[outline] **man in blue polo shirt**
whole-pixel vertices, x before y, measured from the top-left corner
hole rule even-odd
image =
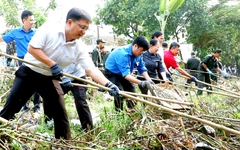
[[[131,84],[134,83],[140,85],[141,87],[145,87],[146,86],[146,82],[151,82],[149,83],[154,84],[153,82],[148,75],[142,55],[144,51],[148,50],[149,46],[149,44],[145,37],[141,36],[139,36],[134,40],[132,44],[117,48],[112,52],[111,52],[106,61],[104,75],[113,83],[118,86],[119,89],[122,90],[130,92],[135,92],[135,87]],[[115,96],[114,99],[115,109],[118,111],[123,110],[123,98],[121,97]],[[131,75],[132,72],[134,68],[137,68],[138,72],[146,79],[146,81],[142,81],[137,79]],[[130,100],[126,100],[127,106],[128,108],[132,109],[136,103]]]
[[[27,52],[28,44],[32,38],[36,31],[35,29],[32,29],[32,27],[35,22],[34,16],[32,12],[28,10],[24,10],[21,15],[21,18],[23,25],[22,27],[13,29],[12,30],[1,37],[0,38],[0,42],[4,42],[9,43],[15,40],[16,44],[17,57],[23,59],[25,55]],[[34,112],[39,112],[40,106],[40,97],[37,92],[34,95]],[[24,106],[24,110],[28,110],[28,103]],[[21,66],[23,62],[19,61],[18,61],[18,65]]]

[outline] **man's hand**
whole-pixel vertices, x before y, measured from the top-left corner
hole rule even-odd
[[[71,80],[68,78],[64,77],[62,80],[63,86],[66,87],[71,87],[69,88],[73,87]]]
[[[194,82],[197,83],[197,79],[193,76],[189,79],[192,79],[190,80]]]
[[[181,73],[177,70],[175,68],[175,71],[177,75],[181,75]]]
[[[172,82],[173,81],[170,73],[168,72],[166,72],[166,76],[168,79],[168,80]]]
[[[207,67],[206,71],[211,75],[213,74],[212,71],[210,71]]]
[[[155,85],[155,83],[151,80],[150,79],[149,83]]]
[[[224,71],[221,71],[221,74],[225,76],[227,79],[229,76],[229,74]]]
[[[57,79],[61,79],[59,78],[63,76],[63,71],[61,67],[56,63],[51,67],[50,66],[50,70],[51,72],[53,77]]]
[[[152,84],[156,84],[152,81],[141,81],[140,84],[141,87],[144,88],[147,86],[147,83]]]
[[[106,87],[110,88],[110,91],[109,92],[111,96],[119,96],[120,95],[120,91],[118,87],[114,84],[111,82],[109,82],[105,84],[105,88]]]
[[[144,88],[145,88],[146,84],[147,81],[141,81],[140,84],[141,87]]]

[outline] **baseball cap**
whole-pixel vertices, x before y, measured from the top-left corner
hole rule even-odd
[[[101,41],[103,43],[107,43],[102,39],[97,39],[96,43],[97,42],[98,45]]]
[[[221,53],[223,51],[219,50],[215,50],[214,53]]]
[[[191,55],[195,55],[195,52],[193,51],[192,50]]]

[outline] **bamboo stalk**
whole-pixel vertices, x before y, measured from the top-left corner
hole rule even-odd
[[[193,103],[187,102],[183,102],[175,100],[174,100],[163,98],[158,97],[149,95],[141,94],[137,93],[129,92],[124,91],[124,93],[129,94],[133,96],[141,96],[142,97],[155,99],[171,103],[182,104],[183,105],[187,105],[192,107],[195,105]]]
[[[185,87],[192,88],[193,89],[200,90],[211,93],[222,95],[231,97],[236,98],[240,98],[240,96],[234,95],[229,94],[215,91],[202,89],[201,88],[189,86],[185,85]],[[179,85],[181,85],[180,83]]]
[[[184,117],[190,119],[201,122],[210,126],[215,127],[219,129],[221,129],[237,135],[240,135],[240,132],[236,130],[226,127],[222,125],[217,124],[210,121],[198,118],[195,116],[193,116],[180,112],[177,111],[151,102],[138,98],[125,93],[121,91],[120,92],[120,93],[122,96],[130,98],[130,99],[138,101],[149,105],[155,108],[157,108],[163,111]],[[81,78],[64,73],[65,76],[70,77],[74,79],[88,83],[103,89],[109,91],[110,89],[101,85],[91,82]],[[27,63],[31,65],[33,64],[33,65],[38,67],[38,65],[36,65],[27,61],[23,61],[23,62]],[[2,53],[0,52],[2,55],[6,56],[7,54]],[[15,59],[16,57],[13,56],[9,57]],[[21,61],[23,60],[18,58],[16,59]],[[39,66],[39,67],[46,68],[46,67]],[[0,121],[2,121],[1,117],[0,116]],[[47,68],[48,70],[50,69],[48,68]]]
[[[15,75],[4,73],[0,73],[0,75],[8,76],[12,77],[16,76]]]
[[[175,100],[168,99],[164,98],[156,97],[157,96],[152,96],[144,94],[142,94],[131,92],[121,91],[121,92],[132,95],[136,96],[140,96],[142,97],[156,99],[167,102],[179,104],[191,106],[195,106],[193,105],[195,104],[187,102],[183,102]],[[94,86],[90,86],[81,84],[72,83],[72,85],[77,86],[92,88],[98,89],[98,88]],[[62,83],[61,81],[60,83]]]
[[[8,120],[4,119],[5,118],[0,117],[0,122],[3,123],[8,123]]]
[[[192,86],[179,83],[173,82],[170,81],[169,83],[176,85],[180,85],[184,87],[190,88],[198,90],[200,90],[211,93],[222,95],[231,97],[236,98],[240,98],[240,96],[234,95],[229,94],[215,91],[202,89],[197,87],[194,87]],[[160,79],[151,78],[152,80],[159,81],[165,81]],[[136,75],[138,76],[136,77],[144,77],[142,76]]]
[[[1,95],[0,99],[0,103],[2,99],[11,89],[10,89],[8,90],[2,95]]]
[[[208,73],[208,72],[197,70],[184,69],[184,70],[189,71],[201,73]],[[233,78],[238,78],[238,79],[240,78],[231,74],[228,75]],[[215,73],[212,74],[215,76],[221,76],[219,74]]]
[[[163,111],[167,111],[166,112],[181,116],[182,117],[183,117],[193,120],[200,122],[204,124],[206,124],[213,127],[224,130],[237,135],[240,135],[240,131],[235,130],[224,126],[222,125],[217,124],[210,121],[198,118],[199,117],[189,115],[185,113],[179,112],[175,110],[173,110],[169,108],[153,103],[142,99],[140,99],[136,97],[134,97],[125,93],[121,92],[121,94],[122,96],[130,98],[146,104],[151,106],[155,108],[157,108]]]
[[[197,82],[203,84],[216,88],[224,91],[230,93],[240,96],[240,94],[235,92],[230,91],[225,89],[223,89],[217,86],[203,82],[204,81],[197,80]],[[175,74],[177,73],[171,73],[173,74],[180,77],[187,78],[188,80],[188,77],[181,75]]]
[[[98,87],[94,86],[81,84],[73,83],[72,84],[72,85],[77,86],[83,87],[87,88],[98,89]],[[62,84],[62,82],[58,82],[61,84]]]
[[[222,117],[213,116],[207,115],[202,115],[202,117],[205,117],[217,119],[221,119],[235,122],[240,122],[240,120],[239,119],[235,119]],[[201,117],[201,116],[200,115],[200,117]]]

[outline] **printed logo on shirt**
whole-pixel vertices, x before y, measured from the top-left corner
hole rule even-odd
[[[139,62],[136,62],[136,66],[139,66]]]

